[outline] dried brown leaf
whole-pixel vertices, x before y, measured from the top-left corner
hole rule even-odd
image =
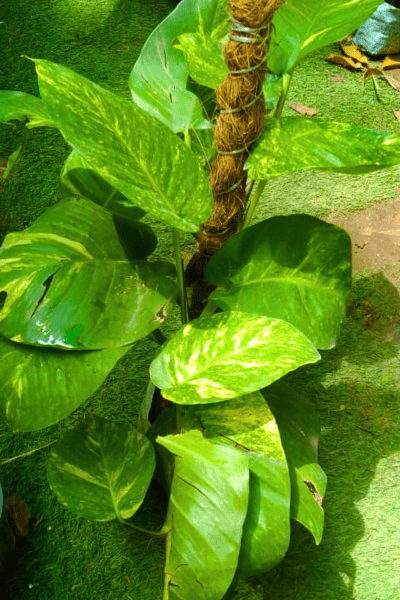
[[[32,515],[29,508],[18,494],[15,494],[5,499],[5,512],[9,520],[15,535],[24,537],[29,535],[29,523]]]
[[[386,70],[395,69],[396,69],[400,68],[400,54],[396,54],[398,55],[390,55],[386,56],[382,63],[382,68]]]
[[[360,63],[365,66],[368,67],[369,64],[368,59],[358,48],[356,45],[345,45],[340,47],[346,56],[352,58],[356,63]]]
[[[400,81],[395,78],[384,73],[384,76],[385,78],[391,86],[392,87],[397,91],[400,92]]]
[[[345,77],[342,75],[337,75],[332,78],[334,82],[343,82],[345,81]]]
[[[393,110],[393,112],[397,120],[400,122],[400,111]],[[400,189],[398,191],[400,194]]]
[[[379,68],[371,67],[372,68],[368,68],[363,74],[363,81],[365,82],[366,79],[371,76],[385,76],[383,72]]]
[[[346,68],[348,68],[352,70],[361,70],[363,65],[359,62],[354,61],[352,58],[345,56],[337,55],[333,54],[326,58],[325,60],[334,64],[337,64]]]
[[[295,111],[303,115],[308,116],[314,116],[317,114],[317,110],[312,108],[307,107],[303,105],[295,103],[291,102],[293,103],[290,103],[290,107]]]

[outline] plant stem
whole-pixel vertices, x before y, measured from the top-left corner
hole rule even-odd
[[[249,202],[245,217],[240,230],[248,227],[250,223],[263,191],[267,183],[267,180],[259,180],[257,183],[257,187],[255,192]],[[284,105],[286,101],[290,85],[293,77],[292,73],[288,74],[283,74],[283,85],[281,94],[279,98],[277,106],[274,113],[274,118],[280,117],[282,113]],[[249,198],[253,188],[251,186],[249,193]]]
[[[56,443],[57,440],[54,441],[49,443],[42,446],[26,452],[8,459],[7,459],[0,461],[0,465],[3,465],[24,457],[31,455],[36,452],[43,449],[51,446]]]
[[[212,300],[208,300],[208,301],[200,316],[203,317],[208,317],[213,315],[218,307],[218,305]]]
[[[284,73],[283,76],[283,86],[281,94],[279,98],[277,106],[274,113],[274,118],[281,116],[283,109],[284,105],[286,101],[290,85],[293,77],[293,73]]]
[[[243,224],[241,229],[248,227],[253,216],[255,210],[257,206],[262,193],[267,183],[267,180],[259,180],[257,183],[257,188],[250,201],[246,212]]]
[[[151,531],[132,524],[125,520],[121,517],[117,517],[118,521],[123,525],[140,532],[153,537],[164,537],[169,533],[170,529],[170,524],[166,521],[163,526],[159,531]]]
[[[190,130],[188,129],[184,131],[184,140],[186,145],[190,148],[191,148],[191,143]]]
[[[173,240],[175,252],[175,259],[179,285],[180,302],[181,306],[182,323],[184,324],[188,323],[189,319],[188,312],[188,307],[184,283],[183,264],[182,259],[180,241],[180,232],[177,228],[173,228]]]

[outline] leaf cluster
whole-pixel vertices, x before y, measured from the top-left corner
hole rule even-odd
[[[213,143],[215,89],[227,75],[222,53],[230,29],[227,0],[185,0],[151,33],[128,80],[133,102],[121,98],[62,66],[43,59],[32,59],[37,72],[41,99],[20,92],[0,91],[0,122],[28,118],[27,127],[51,126],[59,129],[72,150],[61,171],[60,192],[63,199],[23,232],[8,234],[0,251],[0,413],[14,431],[32,431],[50,426],[68,416],[99,387],[116,363],[139,340],[149,335],[161,345],[150,366],[150,381],[172,405],[151,424],[148,419],[149,407],[145,402],[137,429],[93,416],[66,433],[49,454],[48,481],[61,502],[82,517],[103,521],[117,518],[122,524],[138,529],[130,520],[138,509],[156,472],[170,497],[165,526],[151,535],[167,536],[164,599],[222,599],[237,574],[246,576],[263,573],[281,561],[289,546],[291,517],[309,529],[319,544],[323,528],[322,500],[327,480],[317,461],[319,425],[313,406],[281,380],[288,372],[321,359],[318,350],[334,348],[339,336],[351,283],[351,242],[345,230],[307,215],[276,216],[251,226],[251,219],[267,180],[302,169],[361,174],[400,163],[400,137],[320,119],[280,117],[296,65],[310,52],[350,33],[373,13],[380,0],[288,0],[275,14],[264,93],[271,116],[245,164],[250,178],[257,181],[242,227],[211,259],[204,275],[215,288],[201,316],[189,322],[180,250],[181,232],[198,233],[212,211],[214,202],[207,177],[215,150]],[[152,260],[158,237],[144,221],[147,214],[171,227],[176,262]],[[175,334],[166,340],[159,328],[179,305],[183,322]]]

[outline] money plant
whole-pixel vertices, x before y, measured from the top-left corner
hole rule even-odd
[[[400,136],[317,118],[280,116],[296,66],[306,55],[351,33],[373,13],[380,0],[288,0],[274,14],[264,95],[270,116],[245,165],[254,187],[240,229],[211,257],[204,275],[214,288],[201,315],[189,321],[181,253],[182,233],[197,233],[214,210],[208,174],[215,151],[213,140],[215,91],[227,73],[222,53],[230,30],[227,0],[183,0],[148,38],[129,78],[132,100],[117,96],[65,67],[43,59],[32,59],[38,76],[40,98],[22,92],[1,91],[0,121],[25,120],[27,129],[45,126],[58,128],[72,149],[61,171],[61,198],[24,231],[7,234],[0,252],[0,411],[13,431],[36,431],[65,419],[97,390],[119,360],[147,335],[160,344],[150,366],[150,381],[169,404],[151,424],[142,406],[139,423],[113,422],[94,415],[73,427],[50,449],[47,470],[50,486],[61,502],[79,516],[99,521],[115,520],[136,529],[134,516],[156,474],[170,498],[164,526],[152,534],[166,537],[166,555],[163,600],[221,600],[236,578],[262,574],[283,559],[290,541],[290,518],[300,522],[320,543],[324,518],[322,504],[327,478],[317,462],[318,420],[312,404],[282,378],[290,372],[321,359],[319,351],[335,347],[345,315],[351,283],[351,243],[346,230],[306,214],[280,215],[252,223],[266,181],[304,168],[355,175],[400,164]],[[153,260],[158,239],[147,218],[157,219],[171,231],[171,260]],[[181,323],[167,339],[162,330],[175,307],[180,307]],[[10,157],[9,166],[17,158],[20,148]]]

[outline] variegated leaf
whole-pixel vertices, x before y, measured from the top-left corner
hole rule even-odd
[[[0,338],[0,415],[14,431],[33,431],[49,427],[67,417],[98,389],[117,362],[121,358],[130,350],[131,346],[96,351],[78,352],[28,346]]]
[[[25,116],[29,118],[28,128],[43,126],[57,127],[50,118],[47,112],[43,101],[39,98],[30,94],[20,92],[4,90],[0,90],[0,123],[6,123],[11,120],[23,120]]]
[[[196,157],[180,138],[167,127],[132,103],[104,89],[67,68],[45,60],[34,59],[38,76],[40,93],[50,116],[65,138],[85,159],[103,179],[129,199],[133,206],[137,206],[168,224],[184,231],[197,232],[200,224],[206,221],[212,212],[213,199],[208,179]]]
[[[262,134],[255,144],[245,166],[251,179],[270,179],[301,170],[309,170],[360,175],[391,167],[400,163],[400,136],[352,125],[315,118],[285,117],[283,118],[269,119]]]
[[[134,206],[125,196],[104,180],[88,162],[74,149],[65,162],[61,173],[60,192],[61,196],[65,198],[78,196],[91,201],[116,214],[132,220],[137,220],[146,214],[144,210]]]
[[[50,451],[47,464],[47,474],[51,489],[65,506],[80,517],[100,521],[111,520],[115,518],[128,519],[133,516],[142,503],[152,478],[155,466],[155,455],[153,446],[147,437],[133,430],[126,424],[113,422],[94,416],[81,422],[62,437]]]
[[[218,402],[223,399],[233,398],[262,388],[302,365],[318,361],[321,357],[311,342],[297,329],[284,321],[232,311],[194,320],[180,329],[164,346],[150,366],[150,373],[153,383],[162,390],[163,396],[179,404],[197,404],[207,402]]]
[[[244,527],[239,564],[239,569],[245,577],[263,573],[280,562],[288,549],[290,537],[290,503],[291,493],[289,471],[281,441],[278,427],[274,417],[260,392],[256,392],[222,402],[209,405],[198,405],[189,410],[182,420],[184,428],[195,427],[201,429],[205,437],[232,445],[245,452],[249,460],[250,478],[250,489],[248,511]]]
[[[268,69],[276,74],[290,73],[303,58],[314,50],[330,44],[350,34],[372,15],[376,8],[381,4],[381,0],[286,0],[274,14],[268,64]]]
[[[169,450],[176,457],[168,512],[170,516],[171,530],[167,537],[167,548],[164,597],[170,600],[208,600],[222,598],[232,582],[237,567],[243,527],[247,511],[249,492],[249,471],[247,455],[225,444],[213,443],[203,438],[199,431],[195,430],[183,434],[158,437],[157,442]]]
[[[278,381],[261,391],[275,416],[281,436],[289,467],[292,491],[291,506],[291,517],[296,520],[308,529],[314,537],[316,544],[320,543],[322,537],[324,522],[324,513],[322,507],[322,501],[326,489],[327,477],[318,463],[318,444],[320,433],[320,421],[314,406],[299,395],[285,381]]]
[[[221,36],[221,28],[229,27],[229,20],[225,19],[222,11],[226,9],[227,0],[191,0],[180,3],[158,26],[150,35],[143,47],[141,53],[130,74],[129,84],[134,102],[167,126],[174,132],[184,132],[190,129],[206,129],[210,127],[210,123],[204,116],[199,98],[187,88],[189,69],[182,52],[175,48],[173,43],[180,35],[201,32],[210,37],[212,33],[217,36]]]
[[[213,255],[206,268],[206,276],[209,282],[220,287],[209,296],[220,308],[247,312],[287,321],[297,328],[312,341],[317,348],[326,349],[334,347],[346,314],[346,302],[351,286],[351,241],[349,235],[341,228],[308,215],[297,214],[273,217],[250,227],[233,236]]]
[[[155,235],[147,225],[117,217],[89,201],[71,199],[60,202],[49,209],[27,230],[6,236],[0,254],[0,291],[4,297],[0,310],[0,335],[21,343],[82,350],[121,346],[131,343],[145,336],[158,327],[172,309],[177,296],[177,287],[173,279],[175,272],[173,265],[166,262],[148,263],[142,259],[155,248],[157,241]]]

